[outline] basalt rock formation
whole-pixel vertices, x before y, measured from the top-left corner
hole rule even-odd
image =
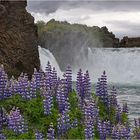
[[[27,2],[26,0],[18,1],[4,0],[0,0],[0,63],[4,65],[5,69],[9,76],[13,75],[18,76],[21,72],[25,72],[29,74],[30,76],[33,72],[34,68],[40,69],[39,68],[40,64],[38,51],[37,44],[38,35],[37,34],[37,28],[35,24],[34,23],[34,19],[26,10]]]
[[[136,37],[130,38],[127,36],[123,37],[123,38],[120,42],[120,43],[119,47],[126,48],[139,47],[140,47],[140,37]]]

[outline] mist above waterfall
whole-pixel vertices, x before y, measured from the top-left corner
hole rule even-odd
[[[115,35],[106,28],[108,27],[102,27],[102,28],[95,26],[91,27],[85,26],[87,25],[75,24],[71,24],[67,22],[62,22],[52,19],[47,23],[41,22],[43,21],[38,22],[39,41],[39,45],[44,48],[49,49],[50,51],[55,57],[62,71],[64,71],[65,70],[67,65],[69,64],[73,66],[77,60],[78,59],[80,54],[80,58],[87,57],[88,53],[88,48],[96,48],[94,47],[100,48],[104,48],[108,47],[109,48],[118,47],[119,45],[119,39],[115,38]]]
[[[120,48],[116,49],[108,48],[88,48],[88,51],[86,56],[83,49],[79,52],[77,52],[77,58],[72,66],[72,68],[74,73],[73,77],[74,77],[73,81],[76,77],[76,74],[80,67],[83,71],[84,73],[87,69],[89,71],[91,79],[93,82],[97,82],[98,77],[100,77],[101,73],[105,70],[108,76],[108,82],[113,83],[124,84],[128,84],[139,85],[140,83],[140,77],[137,75],[140,75],[140,49],[138,48]],[[39,48],[39,49],[41,64],[44,70],[45,70],[45,67],[48,61],[54,66],[55,66],[58,71],[58,75],[62,75],[62,73],[58,64],[55,58],[49,50],[43,48]]]

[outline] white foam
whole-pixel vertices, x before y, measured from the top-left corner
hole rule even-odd
[[[44,72],[45,70],[46,65],[47,67],[48,60],[50,62],[53,67],[55,67],[55,68],[57,71],[58,76],[60,76],[61,78],[62,74],[62,73],[58,64],[55,58],[51,52],[47,49],[41,48],[40,46],[38,47],[40,60],[41,64],[41,68],[42,68]]]
[[[76,74],[80,67],[81,68],[84,70],[82,71],[89,70],[90,76],[93,82],[96,83],[98,78],[102,73],[105,70],[108,76],[108,81],[111,83],[129,84],[136,85],[140,85],[140,49],[138,48],[123,48],[119,49],[105,48],[88,48],[88,53],[86,56],[83,49],[79,50],[79,52],[77,52],[76,59],[73,66],[72,65],[73,71],[73,75],[74,79],[76,78]],[[55,66],[59,74],[61,74],[62,73],[58,64],[55,58],[51,52],[49,50],[39,47],[39,51],[41,63],[41,67],[42,66],[44,70],[48,60],[54,66]]]
[[[97,81],[97,78],[100,77],[101,73],[105,70],[108,76],[108,81],[111,83],[131,84],[139,85],[140,83],[140,49],[138,48],[124,48],[120,49],[104,48],[92,48],[94,49],[88,48],[88,56],[86,59],[86,55],[82,60],[84,61],[81,61],[80,56],[79,57],[78,66],[82,66],[80,67],[85,70],[88,69],[90,73],[91,77],[93,81]]]

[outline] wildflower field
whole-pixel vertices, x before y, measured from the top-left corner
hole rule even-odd
[[[12,77],[10,80],[4,70],[3,66],[0,67],[0,139],[4,140],[7,139],[32,139],[41,140],[46,139],[50,140],[57,139],[98,139],[102,140],[109,139],[117,140],[124,139],[128,140],[131,139],[140,139],[140,119],[135,119],[134,123],[134,127],[132,130],[128,117],[128,108],[126,103],[122,106],[120,106],[117,100],[117,92],[114,86],[111,90],[108,90],[107,77],[105,71],[98,80],[96,87],[95,94],[91,89],[92,84],[91,83],[88,71],[84,74],[81,69],[77,72],[76,88],[76,92],[73,88],[72,75],[72,71],[69,65],[64,73],[64,74],[62,79],[58,77],[55,69],[49,63],[46,67],[46,71],[44,72],[41,70],[38,71],[35,69],[33,74],[31,80],[29,80],[27,74],[21,74],[18,79]]]

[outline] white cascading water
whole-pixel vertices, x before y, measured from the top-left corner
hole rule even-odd
[[[86,67],[83,69],[88,69],[90,74],[93,78],[93,80],[96,80],[99,76],[100,78],[101,73],[105,70],[108,76],[108,81],[112,83],[128,84],[132,84],[139,85],[140,83],[140,49],[136,48],[121,48],[117,49],[107,48],[96,48],[90,49],[89,47],[88,52],[88,57],[86,62],[83,63],[86,63]]]
[[[84,70],[82,71],[88,70],[90,74],[92,81],[97,82],[98,77],[100,77],[100,76],[104,70],[105,70],[108,76],[108,80],[110,83],[129,84],[139,85],[140,83],[140,49],[138,48],[120,48],[116,49],[110,48],[88,48],[88,56],[83,56],[84,53],[77,54],[77,62],[76,60],[75,65],[72,66],[72,68],[74,72],[74,77],[76,76],[76,72],[81,68]],[[62,73],[58,64],[55,58],[49,50],[39,47],[39,51],[41,63],[41,65],[43,68],[44,71],[46,65],[48,61],[57,69],[59,75],[62,75]]]
[[[48,61],[50,62],[53,67],[55,67],[55,69],[56,69],[59,76],[63,75],[62,74],[62,73],[58,64],[54,56],[53,55],[48,49],[42,48],[39,46],[38,45],[39,54],[41,65],[42,70],[45,71],[45,69],[47,65]]]

